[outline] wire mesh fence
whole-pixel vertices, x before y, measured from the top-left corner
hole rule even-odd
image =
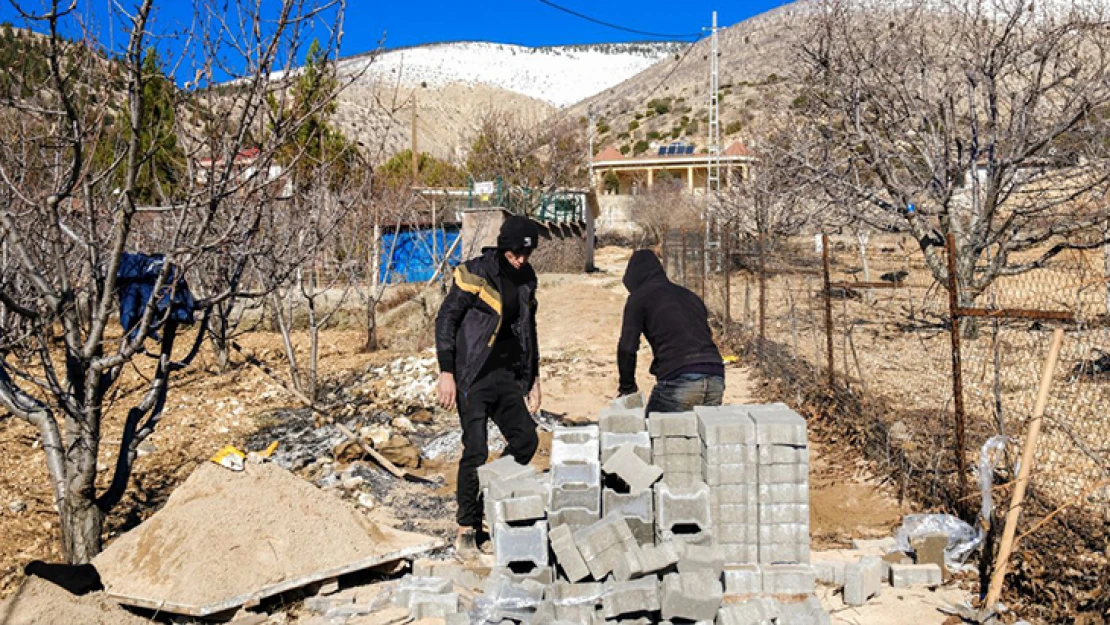
[[[974,520],[981,496],[977,472],[984,443],[999,435],[1009,441],[1002,454],[989,454],[996,518],[1005,509],[1052,330],[1061,324],[1067,332],[1047,409],[1030,488],[1036,504],[1027,506],[1018,532],[1051,540],[1062,526],[1080,536],[1079,545],[1105,545],[1110,512],[1110,289],[1103,250],[1063,252],[1025,272],[995,279],[974,295],[957,281],[955,299],[949,296],[948,258],[954,247],[936,246],[929,259],[910,236],[845,233],[766,239],[735,234],[710,247],[698,231],[669,236],[664,250],[670,277],[703,295],[709,308],[750,337],[751,354],[767,367],[775,359],[787,361],[798,378],[791,381],[801,403],[803,386],[850,403],[860,414],[842,411],[838,418],[857,431],[869,457],[888,463],[907,489]],[[1106,580],[1105,552],[1101,554],[1101,571],[1088,574]]]

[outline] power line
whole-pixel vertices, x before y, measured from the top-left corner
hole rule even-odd
[[[696,45],[697,41],[688,44],[687,48],[667,74],[650,90],[644,98],[648,99],[671,78]]]
[[[537,0],[541,3],[555,9],[596,24],[622,31],[645,36],[674,39],[696,38],[700,37],[700,33],[684,34],[670,34],[639,30],[623,26],[595,18],[581,13],[547,0]]]

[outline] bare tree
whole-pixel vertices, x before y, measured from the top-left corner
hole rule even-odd
[[[852,204],[864,202],[914,235],[936,280],[947,284],[947,269],[942,250],[947,234],[955,235],[962,305],[969,305],[994,279],[1037,269],[1066,249],[1093,249],[1104,244],[1105,213],[1081,208],[1105,189],[1110,172],[1105,166],[1107,111],[1110,106],[1110,47],[1105,10],[1101,3],[1012,0],[908,0],[893,5],[875,0],[829,0],[811,5],[812,32],[801,56],[809,76],[805,115],[824,144],[800,161],[803,170],[821,173],[830,191]]]
[[[231,269],[226,280],[212,280],[194,303],[203,312],[248,289],[233,278],[270,251],[265,239],[279,215],[274,210],[288,190],[291,159],[277,160],[303,127],[304,119],[285,119],[281,125],[265,123],[271,101],[282,98],[294,73],[276,71],[294,66],[309,32],[335,27],[324,48],[335,50],[342,22],[342,2],[287,1],[264,10],[253,2],[196,3],[195,32],[168,33],[154,22],[154,0],[142,0],[129,13],[115,3],[110,21],[127,25],[122,49],[99,50],[93,40],[69,43],[60,33],[78,29],[77,3],[50,1],[39,11],[14,3],[22,19],[42,31],[47,72],[38,81],[12,93],[0,118],[0,236],[6,254],[0,267],[0,300],[5,316],[0,341],[5,357],[0,363],[0,406],[38,428],[61,522],[64,554],[71,563],[87,562],[101,549],[103,518],[120,500],[127,488],[138,446],[159,424],[173,372],[183,365],[173,347],[181,311],[168,302],[186,287],[185,280],[214,256]],[[155,371],[137,402],[128,409],[111,482],[102,492],[95,486],[107,403],[125,367],[143,353],[156,357]],[[148,294],[140,298],[137,320],[120,335],[108,329],[120,309],[118,299],[127,285],[119,277],[133,251],[147,253],[156,274]],[[152,107],[152,84],[187,72],[203,90],[170,93]],[[163,68],[149,61],[149,47],[167,33],[180,38],[183,52]],[[183,154],[177,179],[150,167],[171,153],[167,127]],[[224,87],[211,86],[226,76],[231,82]],[[185,360],[197,350],[202,331]]]

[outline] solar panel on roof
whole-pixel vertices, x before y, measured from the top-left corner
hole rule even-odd
[[[658,150],[658,155],[663,156],[661,155],[666,155],[666,147],[660,147]]]
[[[685,154],[689,155],[694,153],[694,146],[690,145],[692,146],[686,146],[685,149]]]

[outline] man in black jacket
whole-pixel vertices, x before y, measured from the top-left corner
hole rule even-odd
[[[536,332],[536,275],[528,260],[538,241],[538,226],[527,218],[512,216],[502,224],[495,248],[484,249],[482,255],[457,267],[453,284],[436,318],[436,350],[441,371],[438,386],[438,403],[449,410],[457,404],[462,432],[463,454],[458,468],[456,550],[463,559],[476,556],[482,516],[477,470],[488,460],[487,423],[491,417],[509,444],[505,452],[521,465],[530,462],[539,442],[531,413],[539,409],[541,395],[538,373],[539,354]]]
[[[649,369],[657,381],[646,408],[647,412],[684,412],[696,406],[721,405],[724,389],[724,366],[709,327],[707,310],[701,299],[690,291],[669,281],[657,256],[650,250],[635,251],[628,263],[623,282],[629,294],[623,314],[622,327],[617,356],[620,380],[619,395],[623,396],[637,392],[635,373],[641,334],[646,337],[653,351],[653,361]]]

